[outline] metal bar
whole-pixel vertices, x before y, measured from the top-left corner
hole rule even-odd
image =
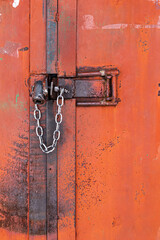
[[[97,71],[99,72],[80,72],[76,75],[79,77],[89,77],[102,76],[102,75],[101,71]]]
[[[57,240],[57,191],[57,147],[53,152],[47,155],[47,240]],[[51,144],[53,140],[53,130],[54,132],[56,126],[54,118],[56,109],[56,103],[52,101],[48,101],[47,104],[46,122],[47,134],[47,146]]]
[[[106,99],[108,100],[110,92],[110,88],[109,84],[110,78],[107,78],[106,83]]]
[[[100,102],[77,102],[77,106],[115,106],[119,103],[117,102],[107,102],[103,101],[105,102],[102,101]]]
[[[46,156],[41,150],[39,147],[39,141],[35,133],[36,122],[33,116],[34,104],[30,98],[30,154],[30,161],[29,166],[30,164],[29,173],[29,229],[30,239],[34,240],[36,235],[41,235],[41,240],[46,240]],[[45,126],[45,105],[43,105],[42,107],[41,105],[42,119],[41,123],[44,129]]]
[[[56,68],[57,60],[57,17],[56,19],[57,13],[57,0],[55,1],[50,0],[46,0],[47,6],[47,42],[46,46],[47,50],[46,49],[47,61],[47,73],[57,73],[57,66]]]
[[[112,79],[107,78],[107,79],[92,80],[90,79],[80,79],[68,78],[70,79],[63,78],[59,78],[59,83],[58,83],[60,87],[65,87],[69,92],[64,94],[65,99],[77,98],[76,99],[77,105],[94,106],[92,105],[100,106],[104,105],[105,106],[113,106],[117,105],[118,102],[116,98],[116,80],[116,76],[113,76],[113,85],[114,84],[111,88],[109,80],[110,81],[112,81]],[[111,91],[111,95],[110,97],[110,93]]]
[[[100,68],[96,69],[98,68],[91,68],[89,67],[85,69],[85,72],[83,69],[79,69],[79,72],[77,74],[78,77],[84,77],[89,76],[87,77],[96,76],[105,76],[104,72],[105,74],[106,72],[106,75],[116,76],[119,75],[119,70],[117,68],[109,69],[105,68],[107,69]]]
[[[112,96],[114,102],[117,96],[116,82],[116,76],[113,76],[112,79]]]

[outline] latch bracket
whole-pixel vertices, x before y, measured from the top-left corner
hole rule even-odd
[[[112,69],[103,69],[99,71],[93,71],[79,72],[76,77],[59,77],[51,75],[37,75],[31,76],[32,96],[34,103],[43,103],[48,100],[55,100],[57,94],[55,90],[55,86],[69,90],[64,92],[64,98],[69,99],[76,98],[77,106],[116,106],[120,100],[118,97],[118,79],[119,71],[116,67]]]
[[[107,69],[98,71],[88,72],[84,72],[78,73],[76,78],[59,78],[58,80],[58,84],[60,87],[64,87],[69,91],[68,93],[64,93],[64,98],[67,99],[76,98],[77,105],[82,106],[116,106],[120,100],[118,97],[118,80],[119,70],[115,68],[116,69]]]

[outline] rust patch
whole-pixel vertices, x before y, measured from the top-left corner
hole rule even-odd
[[[120,217],[114,217],[112,223],[112,227],[117,227],[121,225],[121,222]]]
[[[99,144],[99,148],[100,146],[99,150],[102,151],[109,150],[107,151],[111,152],[113,147],[120,142],[119,138],[120,140],[120,136],[117,136],[113,138],[108,140],[108,142],[103,144]]]
[[[136,191],[135,196],[135,200],[140,204],[143,199],[145,195],[145,192],[144,185],[143,183],[140,187],[140,189]]]
[[[104,70],[109,70],[107,71],[112,70],[113,70],[113,71],[118,69],[114,66],[116,65],[104,65],[102,66],[93,67],[91,66],[81,66],[78,68],[77,69],[77,73],[90,72],[94,72]]]
[[[82,210],[84,209],[88,209],[92,206],[94,206],[96,205],[103,200],[102,198],[103,192],[100,187],[103,183],[96,179],[96,173],[98,170],[94,168],[94,164],[85,157],[84,158],[83,153],[81,156],[77,156],[77,157],[82,159],[81,163],[80,163],[78,168],[82,169],[81,170],[78,175],[77,178],[77,189],[78,191],[81,196],[81,198],[79,198],[79,203],[81,204]],[[89,198],[89,202],[88,200]]]
[[[28,47],[24,47],[24,48],[19,49],[19,51],[28,51],[30,49]]]
[[[27,134],[22,134],[20,133],[17,141],[13,143],[10,153],[8,153],[7,160],[8,164],[0,169],[1,173],[0,192],[1,192],[0,197],[0,227],[5,228],[10,231],[18,232],[23,233],[27,233],[27,223],[28,201],[27,177],[28,159],[28,139]]]

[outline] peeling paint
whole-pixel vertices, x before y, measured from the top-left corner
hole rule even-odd
[[[150,0],[148,1],[155,3],[153,4],[158,4],[156,3],[160,4],[160,0]]]
[[[18,58],[19,56],[18,48],[19,49],[21,45],[20,43],[12,42],[9,41],[5,43],[4,47],[0,47],[0,53],[2,54],[11,56],[16,57]]]
[[[83,16],[84,20],[84,23],[82,27],[82,29],[97,29],[98,28],[95,23],[94,21],[94,17],[91,15],[85,15]]]
[[[20,0],[14,0],[14,2],[12,4],[13,8],[17,8],[19,6]]]
[[[157,9],[160,9],[160,0],[148,0],[148,1],[153,3]]]

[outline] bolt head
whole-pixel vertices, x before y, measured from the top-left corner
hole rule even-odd
[[[105,70],[101,70],[100,72],[102,77],[103,76],[104,77],[106,73]]]
[[[46,89],[45,90],[44,88],[43,93],[45,96],[48,94],[48,90]]]
[[[55,92],[58,92],[59,91],[59,87],[57,86],[55,86],[54,89]]]

